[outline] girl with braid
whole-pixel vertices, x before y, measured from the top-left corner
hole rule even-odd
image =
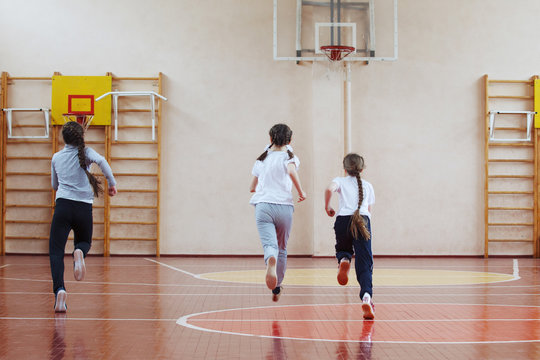
[[[335,178],[325,190],[325,209],[329,217],[333,217],[336,213],[330,205],[330,201],[334,192],[339,194],[339,208],[334,226],[336,241],[335,249],[338,262],[338,271],[337,280],[340,285],[346,285],[348,281],[348,276],[352,255],[355,254],[355,267],[357,280],[360,285],[360,296],[365,319],[374,319],[374,313],[372,283],[373,259],[371,247],[371,206],[375,201],[374,189],[370,183],[362,179],[360,175],[364,168],[364,159],[357,154],[351,153],[345,156],[343,163],[346,176]]]
[[[292,217],[294,209],[294,203],[292,193],[292,186],[296,187],[299,197],[298,203],[306,199],[306,194],[302,188],[297,171],[300,161],[292,152],[290,145],[292,134],[291,128],[284,124],[276,124],[269,131],[270,143],[262,154],[257,158],[252,171],[253,178],[250,187],[250,191],[255,193],[249,202],[255,206],[255,219],[264,253],[264,260],[266,264],[266,285],[272,292],[272,301],[278,301],[282,291],[281,285],[285,274],[287,259],[287,244],[292,224]]]
[[[108,195],[113,196],[117,193],[115,180],[111,169],[105,158],[91,148],[85,146],[83,128],[78,122],[71,121],[64,124],[62,131],[65,147],[53,155],[51,166],[51,178],[52,186],[56,193],[55,208],[50,230],[49,249],[50,262],[55,298],[55,312],[65,312],[67,295],[64,283],[64,256],[67,239],[71,229],[74,233],[74,276],[77,281],[83,280],[86,272],[84,259],[90,250],[93,226],[92,209],[93,199],[103,192],[100,181],[88,171],[91,163],[96,163],[101,169],[107,180],[108,186]]]

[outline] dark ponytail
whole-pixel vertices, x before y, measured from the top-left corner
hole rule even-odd
[[[350,231],[355,239],[361,237],[367,241],[371,236],[366,226],[366,223],[364,219],[360,214],[359,210],[363,201],[364,197],[361,177],[360,173],[364,166],[364,159],[356,154],[352,153],[345,156],[343,163],[344,168],[349,175],[356,177],[358,186],[358,207],[353,214],[350,226]]]
[[[70,121],[65,123],[62,129],[62,135],[65,143],[70,145],[77,146],[78,150],[78,158],[80,167],[84,170],[92,188],[94,193],[94,197],[99,197],[99,194],[103,192],[100,181],[92,174],[88,170],[86,164],[85,146],[84,137],[84,131],[81,125],[74,121]]]
[[[272,145],[281,146],[287,145],[290,143],[292,136],[292,130],[285,124],[276,124],[270,129],[269,133],[272,143],[268,147],[256,160],[264,161],[268,154],[268,150]],[[294,157],[294,154],[288,149],[286,150],[290,160]]]

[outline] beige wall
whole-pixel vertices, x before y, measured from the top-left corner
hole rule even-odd
[[[169,99],[163,111],[161,229],[162,254],[261,254],[248,188],[252,164],[268,141],[268,129],[276,122],[287,122],[294,131],[292,144],[302,163],[300,174],[309,199],[296,208],[289,254],[331,255],[333,251],[332,220],[324,215],[322,191],[330,180],[341,174],[340,162],[343,155],[342,84],[339,73],[328,73],[326,65],[277,62],[272,59],[272,0],[158,1],[127,0],[74,2],[30,0],[25,2],[7,1],[0,2],[0,69],[14,76],[47,76],[58,70],[65,75],[101,75],[109,71],[119,76],[149,76],[164,73],[164,93]],[[540,48],[534,44],[540,29],[538,0],[457,0],[453,1],[399,0],[399,61],[352,66],[353,150],[365,156],[368,166],[364,177],[374,185],[377,198],[373,218],[374,254],[478,255],[483,253],[483,99],[481,75],[505,79],[526,79],[539,72]]]

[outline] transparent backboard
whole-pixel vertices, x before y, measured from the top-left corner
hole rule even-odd
[[[398,55],[397,12],[398,0],[368,0],[364,1],[342,0],[313,1],[299,0],[274,0],[273,42],[274,60],[307,61],[320,61],[328,59],[321,50],[321,46],[337,45],[354,47],[356,50],[344,59],[344,61],[395,61]]]

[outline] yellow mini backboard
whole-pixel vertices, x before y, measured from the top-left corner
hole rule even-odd
[[[95,99],[104,94],[111,91],[112,87],[112,76],[69,76],[55,75],[52,79],[52,93],[51,116],[53,125],[62,125],[66,122],[64,114],[89,115],[94,115],[91,125],[111,125],[111,98],[108,97],[96,103]]]

